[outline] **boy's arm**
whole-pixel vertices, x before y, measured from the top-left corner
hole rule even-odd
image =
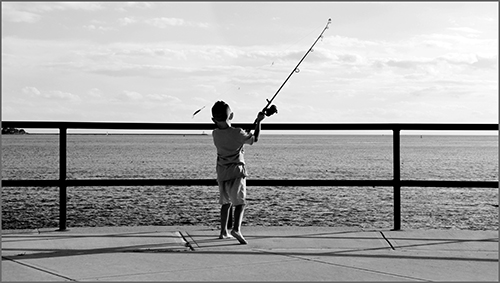
[[[265,116],[265,114],[261,112],[259,112],[256,120],[256,124],[254,132],[254,141],[256,142],[258,141],[261,129],[261,121],[264,120]]]

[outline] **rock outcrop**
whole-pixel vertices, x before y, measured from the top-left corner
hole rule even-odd
[[[11,128],[1,128],[1,134],[29,134],[23,129]]]

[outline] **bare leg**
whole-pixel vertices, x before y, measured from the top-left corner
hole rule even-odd
[[[245,207],[244,203],[243,205],[236,205],[234,211],[234,223],[233,228],[231,232],[231,235],[238,239],[238,241],[242,244],[247,244],[247,242],[241,233],[241,225],[244,213]]]
[[[231,206],[229,210],[227,225],[227,229],[230,230],[232,228],[233,224],[233,206]]]
[[[220,236],[219,238],[224,239],[222,238],[227,238],[229,234],[228,233],[227,227],[228,225],[228,219],[232,210],[232,205],[230,204],[225,204],[221,206],[220,215],[221,213],[221,221],[220,225],[221,229]]]
[[[233,230],[240,233],[241,225],[244,213],[245,206],[244,204],[242,205],[236,205],[234,211],[234,221]]]

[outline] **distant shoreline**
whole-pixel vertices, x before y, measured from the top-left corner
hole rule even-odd
[[[181,135],[184,136],[188,135],[195,136],[208,136],[208,134],[198,133],[184,133],[186,134],[180,133],[67,133],[67,135],[100,135],[104,136],[119,135],[173,135],[177,136]],[[59,135],[59,133],[31,133],[28,135]]]
[[[211,133],[67,133],[68,136],[130,136],[135,135],[158,136],[211,136]],[[391,133],[384,134],[366,133],[316,133],[312,134],[308,133],[296,134],[298,133],[263,133],[263,135],[282,136],[295,136],[299,135],[320,136],[392,136]],[[485,136],[487,137],[498,136],[498,133],[494,133],[478,134],[468,133],[470,134],[460,133],[427,133],[423,134],[413,133],[401,133],[401,136],[419,136],[423,137],[442,136]],[[52,135],[57,136],[59,135],[58,131],[53,133],[37,133],[15,134],[2,134],[2,136],[36,136],[40,135],[45,136]]]

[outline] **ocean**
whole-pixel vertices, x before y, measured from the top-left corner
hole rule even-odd
[[[215,178],[216,154],[211,135],[124,135],[113,134],[109,135],[68,135],[67,148],[67,179],[155,178],[178,179],[196,179]],[[245,158],[250,179],[393,179],[393,148],[391,135],[272,135],[263,133],[258,143],[245,146]],[[68,226],[163,225],[217,224],[218,218],[217,187],[84,187],[68,188]],[[243,225],[336,225],[359,226],[365,228],[392,227],[392,188],[338,187],[248,187],[249,204]],[[498,136],[445,135],[401,135],[401,180],[469,180],[498,181]],[[403,227],[421,228],[498,229],[498,189],[470,188],[401,188]],[[2,179],[59,179],[59,135],[2,135]],[[20,229],[58,226],[58,188],[2,188],[2,229]]]

